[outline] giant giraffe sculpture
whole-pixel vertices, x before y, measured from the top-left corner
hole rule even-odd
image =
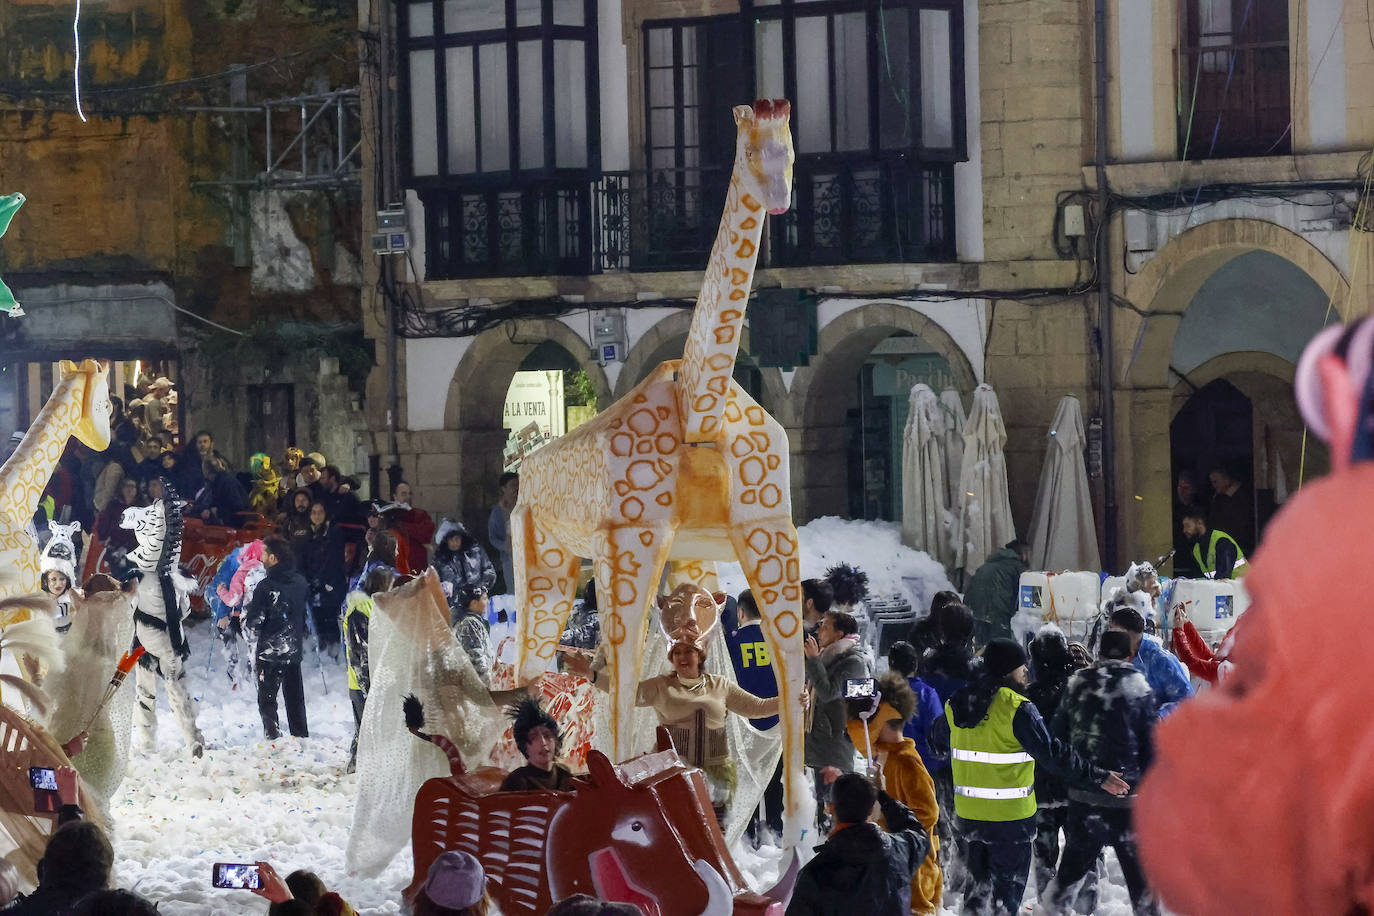
[[[60,380],[12,456],[0,468],[0,598],[26,596],[40,592],[40,560],[37,542],[26,528],[71,435],[95,451],[104,451],[110,443],[110,400],[106,382],[107,366],[92,360],[84,360],[79,366],[67,360],[59,364]],[[0,625],[11,623],[14,619],[0,619]]]
[[[613,674],[609,741],[615,760],[626,760],[637,750],[631,746],[636,686],[642,674],[645,627],[667,562],[739,559],[760,608],[763,630],[778,676],[787,771],[787,840],[795,844],[801,833],[803,730],[800,701],[803,679],[798,541],[791,515],[787,438],[783,428],[731,380],[767,210],[775,215],[785,212],[790,203],[793,156],[787,100],[763,101],[733,109],[738,131],[736,157],[721,224],[709,259],[683,359],[664,362],[627,395],[591,421],[525,459],[519,501],[512,515],[517,607],[521,607],[518,667],[521,679],[538,676],[552,658],[572,605],[580,557],[593,558],[602,632]]]

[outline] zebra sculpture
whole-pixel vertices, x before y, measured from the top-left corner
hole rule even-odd
[[[128,507],[121,516],[120,526],[133,531],[138,546],[125,556],[140,579],[134,600],[134,646],[142,646],[147,652],[140,660],[136,678],[138,703],[137,722],[148,748],[156,747],[156,719],[157,677],[163,679],[169,703],[194,758],[203,755],[204,740],[196,722],[196,709],[186,685],[186,659],[191,655],[182,624],[190,609],[189,596],[197,584],[179,572],[182,529],[181,501],[169,481],[163,478],[164,497],[145,507]]]

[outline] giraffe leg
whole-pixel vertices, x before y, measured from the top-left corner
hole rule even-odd
[[[547,530],[540,526],[529,508],[517,506],[511,517],[518,632],[517,684],[534,678],[548,669],[569,616],[576,591],[579,558],[559,543]]]
[[[791,518],[790,491],[787,468],[788,443],[784,429],[742,391],[734,387],[725,411],[727,448],[721,449],[731,476],[730,538],[759,608],[762,631],[772,657],[779,688],[780,720],[784,737],[785,802],[784,845],[796,845],[809,818],[801,806],[809,794],[803,776],[804,744],[804,719],[800,704],[804,675],[798,535]]]
[[[615,762],[624,761],[633,755],[633,727],[635,702],[643,665],[644,639],[649,616],[654,608],[656,586],[666,564],[672,536],[672,528],[665,524],[654,527],[621,526],[604,530],[598,538],[595,574],[602,639],[613,680],[611,686],[610,742]]]

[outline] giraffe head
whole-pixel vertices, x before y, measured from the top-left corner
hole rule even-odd
[[[789,208],[792,188],[794,153],[790,127],[790,103],[784,99],[770,100],[757,100],[751,105],[736,106],[733,111],[738,130],[737,156],[743,156],[750,174],[757,183],[769,213],[778,216]]]
[[[108,448],[111,440],[110,420],[111,416],[111,405],[107,382],[108,364],[87,359],[79,365],[65,360],[58,365],[64,380],[78,373],[87,376],[82,401],[81,417],[73,432],[74,436],[85,445],[98,452]]]

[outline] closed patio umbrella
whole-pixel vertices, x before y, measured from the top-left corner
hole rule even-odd
[[[976,389],[963,440],[963,451],[955,534],[956,559],[955,568],[963,573],[965,583],[991,554],[1016,538],[1009,501],[1005,454],[1006,433],[997,399],[991,387],[983,383]]]
[[[963,436],[966,423],[966,417],[961,397],[956,389],[946,389],[939,395],[939,402],[944,419],[943,440],[943,451],[945,466],[945,476],[948,493],[946,504],[951,510],[959,505],[959,483],[961,471],[963,450]]]
[[[1069,394],[1061,400],[1048,435],[1048,445],[1030,528],[1031,568],[1037,570],[1064,571],[1099,570],[1100,564],[1096,530],[1084,456],[1085,439],[1081,408],[1077,398]]]
[[[945,465],[942,446],[943,418],[940,405],[932,389],[923,383],[912,387],[909,396],[909,412],[904,432],[902,464],[902,525],[903,541],[914,549],[923,551],[946,567],[952,560],[952,546],[948,532],[947,486],[944,475]]]

